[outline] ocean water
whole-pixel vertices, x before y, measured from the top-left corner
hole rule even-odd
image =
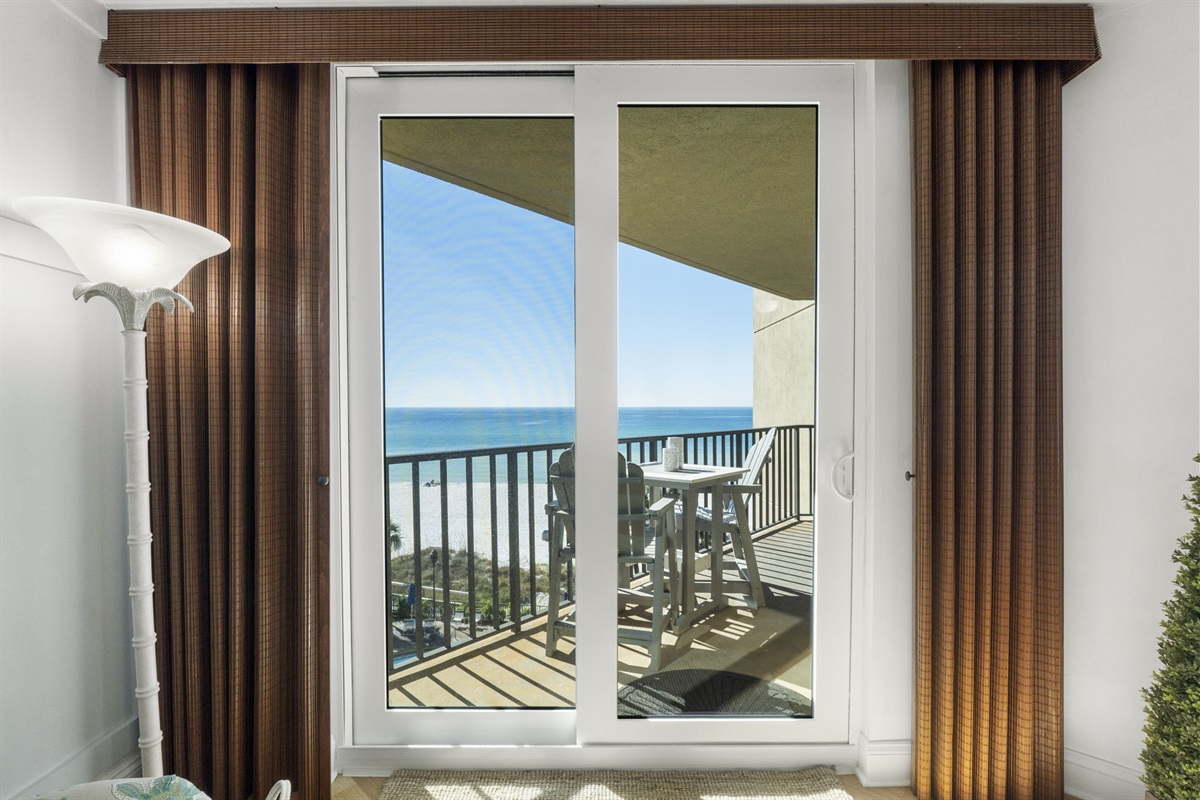
[[[404,455],[570,442],[574,439],[574,408],[388,408],[385,413],[385,442],[387,455]],[[618,437],[643,437],[744,429],[752,426],[752,409],[748,407],[656,407],[652,408],[619,408]]]

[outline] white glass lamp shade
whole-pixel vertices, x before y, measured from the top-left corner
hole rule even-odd
[[[88,280],[95,283],[108,282],[130,289],[174,288],[197,263],[228,249],[231,243],[223,236],[204,227],[169,216],[121,205],[71,198],[49,197],[25,197],[12,201],[15,210],[54,239]]]

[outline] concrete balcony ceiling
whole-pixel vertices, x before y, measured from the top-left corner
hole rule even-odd
[[[814,298],[816,241],[816,107],[807,106],[627,106],[620,109],[620,240],[673,260],[795,301]],[[569,224],[573,216],[573,120],[564,118],[391,118],[383,121],[383,157],[389,161]]]

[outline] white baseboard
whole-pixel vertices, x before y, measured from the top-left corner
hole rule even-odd
[[[98,780],[120,780],[132,778],[137,778],[142,776],[141,766],[142,766],[140,750],[134,750],[126,759],[115,766],[105,774],[101,776]]]
[[[397,769],[442,769],[451,770],[482,769],[612,769],[616,765],[623,769],[800,769],[817,765],[834,765],[841,772],[854,763],[855,749],[853,745],[669,745],[650,747],[642,745],[564,746],[464,746],[444,747],[356,745],[339,747],[337,758],[339,771],[346,776],[385,776]]]
[[[1064,780],[1066,793],[1083,800],[1142,800],[1145,795],[1145,789],[1141,779],[1141,768],[1133,768],[1067,748],[1064,753]]]
[[[14,798],[32,797],[45,792],[68,788],[80,783],[99,780],[113,780],[140,774],[140,754],[138,750],[138,719],[134,717],[111,731],[99,737],[74,754],[70,756],[42,777],[15,793]]]
[[[1064,755],[1065,788],[1067,793],[1081,800],[1143,800],[1145,791],[1140,769],[1132,768],[1074,750],[1066,749]],[[858,765],[854,772],[864,787],[907,786],[911,784],[911,740],[870,740],[863,734],[858,741]]]
[[[911,785],[912,767],[912,740],[871,740],[865,735],[860,735],[857,745],[857,765],[854,771],[863,787],[883,787],[906,786]]]

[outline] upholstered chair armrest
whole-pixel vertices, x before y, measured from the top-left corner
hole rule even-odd
[[[152,778],[132,778],[82,783],[64,790],[43,793],[34,800],[212,800],[192,783],[178,776],[169,775]],[[290,800],[292,786],[288,780],[280,780],[275,783],[265,800]]]

